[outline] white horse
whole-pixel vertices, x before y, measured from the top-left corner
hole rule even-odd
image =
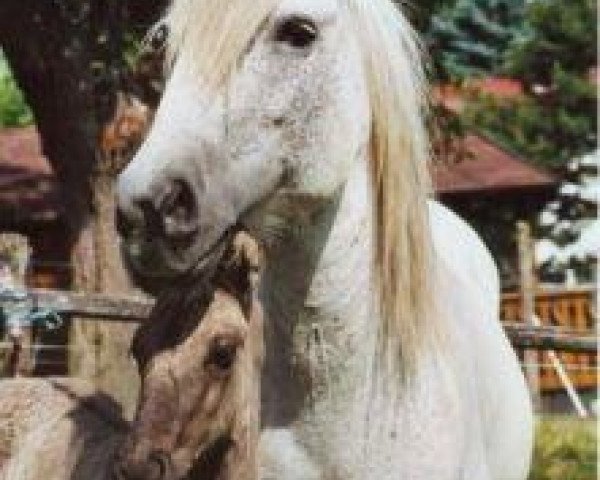
[[[427,169],[428,146],[422,122],[424,84],[418,44],[408,23],[389,0],[175,0],[165,19],[169,27],[170,76],[150,134],[134,159],[120,176],[118,221],[131,271],[147,288],[159,287],[187,275],[201,274],[237,223],[243,225],[264,242],[268,261],[262,288],[266,313],[266,360],[263,386],[262,479],[294,480],[385,479],[422,480],[523,480],[527,477],[532,439],[532,416],[526,388],[516,359],[498,321],[499,280],[491,257],[474,232],[449,211],[431,199]]]

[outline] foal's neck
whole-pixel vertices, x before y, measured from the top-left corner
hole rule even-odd
[[[359,387],[365,384],[373,356],[377,321],[374,317],[371,272],[372,209],[368,184],[367,162],[357,164],[336,199],[324,201],[321,207],[294,218],[285,239],[268,260],[264,283],[265,308],[267,313],[266,330],[267,357],[265,365],[263,396],[263,412],[267,423],[282,425],[294,420],[306,409],[319,409],[319,404],[335,402],[337,408],[344,408]]]

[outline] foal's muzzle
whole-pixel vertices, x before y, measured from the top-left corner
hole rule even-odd
[[[127,458],[117,461],[114,468],[113,475],[113,480],[171,480],[174,478],[171,460],[167,453],[159,452],[151,452],[147,459],[139,460],[135,461]]]

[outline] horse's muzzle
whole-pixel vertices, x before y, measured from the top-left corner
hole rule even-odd
[[[197,195],[192,185],[183,179],[169,179],[162,182],[149,191],[147,195],[135,197],[126,202],[120,201],[116,213],[116,226],[119,233],[125,238],[138,235],[145,238],[162,237],[168,242],[189,243],[199,231],[200,220]]]

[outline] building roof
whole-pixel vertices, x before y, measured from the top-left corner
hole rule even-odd
[[[524,89],[523,84],[519,81],[511,78],[503,77],[488,77],[480,79],[470,79],[460,86],[449,84],[436,85],[433,89],[432,94],[434,103],[438,103],[451,112],[458,114],[464,109],[465,104],[469,97],[475,94],[482,94],[491,95],[499,99],[514,99],[524,95]]]
[[[42,154],[41,141],[37,129],[33,126],[26,127],[4,128],[0,129],[0,172],[5,180],[6,174],[13,170],[13,173],[18,172],[25,174],[52,175],[52,169],[46,157]]]
[[[51,221],[58,218],[60,207],[57,184],[51,165],[43,154],[39,135],[35,127],[25,127],[23,128],[4,128],[0,130],[0,227],[14,227],[20,223],[35,221]]]
[[[464,159],[451,164],[436,164],[433,168],[434,186],[438,194],[462,194],[486,191],[499,191],[551,188],[556,187],[556,180],[548,173],[526,163],[521,159],[509,153],[497,145],[482,137],[472,134],[467,134],[461,141],[462,147],[465,152]]]
[[[438,193],[447,194],[472,193],[486,191],[507,191],[539,189],[556,187],[557,182],[548,172],[527,163],[521,158],[507,151],[492,141],[474,133],[469,133],[454,142],[450,147],[464,153],[462,161],[437,164],[433,168],[434,185]],[[433,91],[433,100],[449,112],[456,115],[460,114],[471,96],[478,93],[488,94],[500,99],[514,99],[524,95],[524,88],[520,81],[504,77],[489,77],[481,79],[471,79],[461,86],[449,84],[436,86]]]
[[[57,183],[51,165],[43,154],[39,135],[35,127],[0,129],[0,212],[3,225],[9,217],[12,223],[24,222],[33,220],[50,221],[57,219],[60,214],[60,206]],[[463,160],[450,164],[436,164],[433,169],[434,187],[439,194],[465,194],[486,191],[497,191],[535,189],[556,186],[556,181],[551,175],[526,163],[493,143],[481,137],[470,134],[461,139],[462,148],[467,154]]]
[[[515,98],[524,95],[524,88],[522,82],[513,78],[505,77],[487,77],[485,78],[472,80],[467,83],[467,87],[485,94],[490,94],[502,98]]]

